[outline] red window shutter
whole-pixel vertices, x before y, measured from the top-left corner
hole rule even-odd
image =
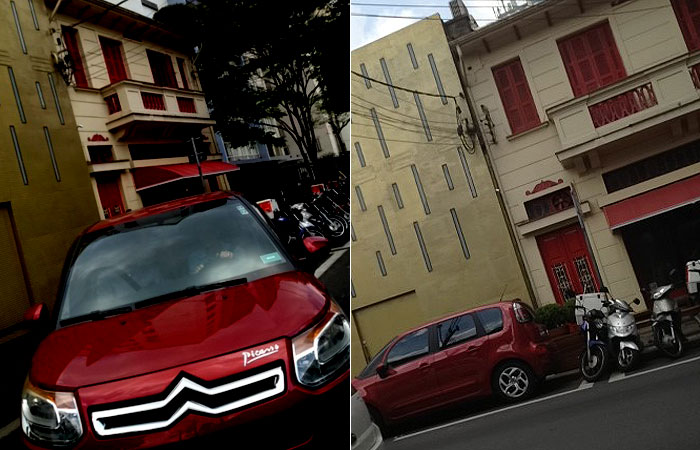
[[[182,58],[177,58],[177,61],[178,67],[182,81],[183,87],[185,89],[190,89],[186,73],[185,62]]]
[[[559,41],[558,45],[575,97],[581,96],[626,77],[626,73],[612,34],[609,24],[606,22]]]
[[[671,2],[689,52],[700,48],[700,0],[671,0]]]
[[[497,88],[511,129],[512,134],[517,134],[532,128],[540,124],[539,118],[520,60],[517,59],[510,62],[503,64],[492,69]]]
[[[147,50],[147,54],[149,62],[154,79],[154,83],[159,86],[163,86],[176,88],[178,87],[173,67],[171,58],[169,55],[150,50]]]
[[[87,87],[88,85],[86,76],[82,60],[79,49],[77,38],[77,30],[67,27],[63,27],[63,37],[65,45],[73,65],[73,73],[77,87]]]
[[[122,47],[120,42],[105,38],[100,37],[100,42],[104,57],[110,81],[110,83],[115,83],[127,78],[126,71],[122,55],[121,47]]]

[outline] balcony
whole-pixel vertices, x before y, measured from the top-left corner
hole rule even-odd
[[[566,166],[573,166],[576,160],[588,152],[685,115],[700,108],[700,56],[689,57],[684,55],[653,67],[585,96],[573,99],[547,109],[546,114],[555,126],[561,142],[561,147],[557,152],[558,159]]]
[[[186,139],[198,133],[203,128],[215,123],[210,117],[203,93],[195,91],[156,86],[152,84],[131,80],[124,80],[103,88],[100,92],[106,103],[108,112],[106,124],[110,132],[116,133],[120,141],[147,139]]]

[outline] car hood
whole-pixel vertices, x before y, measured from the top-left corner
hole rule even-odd
[[[322,285],[313,276],[300,272],[290,272],[257,280],[243,285],[226,288],[183,299],[169,301],[98,321],[80,323],[56,330],[43,340],[33,358],[30,374],[32,381],[46,388],[72,389],[135,376],[198,361],[249,347],[282,337],[292,337],[316,321],[329,306],[329,299]]]

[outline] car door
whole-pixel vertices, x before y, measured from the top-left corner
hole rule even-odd
[[[432,366],[432,356],[430,352],[429,329],[426,327],[411,333],[399,339],[389,350],[384,361],[386,368],[386,376],[369,389],[375,390],[372,396],[378,400],[376,405],[386,417],[395,420],[433,407],[435,382],[434,370]]]
[[[488,354],[488,338],[478,324],[473,314],[469,313],[446,320],[435,325],[435,331],[438,348],[435,353],[433,365],[439,388],[439,396],[442,403],[449,403],[472,396],[478,395],[484,392],[484,383],[488,383],[485,366]]]

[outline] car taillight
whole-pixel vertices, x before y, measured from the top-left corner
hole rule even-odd
[[[515,302],[513,304],[513,308],[516,319],[519,323],[527,323],[532,321],[532,315],[527,307],[521,303]]]

